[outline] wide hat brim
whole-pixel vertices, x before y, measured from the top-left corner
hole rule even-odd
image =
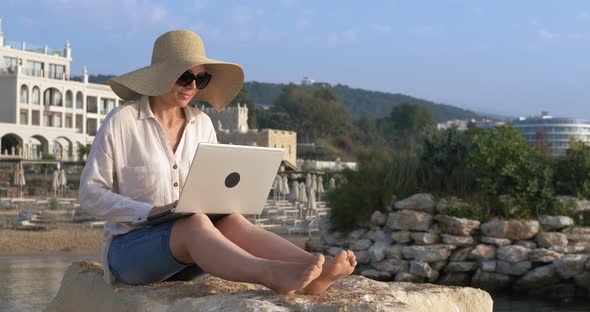
[[[239,65],[220,61],[197,55],[194,56],[164,60],[119,76],[111,79],[107,82],[115,93],[123,100],[132,100],[137,99],[143,95],[152,96],[158,96],[167,93],[175,84],[179,76],[192,67],[199,65],[204,65],[206,71],[212,75],[211,81],[206,88],[199,90],[195,96],[195,99],[206,101],[212,105],[217,111],[221,111],[239,92],[242,86],[244,79],[244,73],[242,69]]]

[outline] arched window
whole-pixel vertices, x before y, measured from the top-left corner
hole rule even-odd
[[[40,90],[36,85],[32,90],[32,104],[34,104],[39,105],[41,100],[40,99]]]
[[[29,101],[29,91],[27,85],[25,85],[23,84],[20,89],[20,103],[25,104],[27,104]]]
[[[44,91],[44,104],[47,105],[59,106],[63,106],[63,104],[62,93],[58,90],[54,88],[50,88]]]
[[[73,96],[71,91],[69,90],[67,91],[66,92],[65,103],[66,107],[70,107],[69,108],[73,107]]]
[[[78,91],[76,95],[76,108],[81,109],[83,109],[83,96],[82,92]]]

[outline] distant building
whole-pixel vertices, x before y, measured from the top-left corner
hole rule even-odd
[[[215,108],[202,106],[199,109],[206,113],[210,117],[213,122],[214,126],[217,130],[226,130],[230,132],[239,132],[244,133],[249,130],[248,125],[248,109],[245,104],[243,107],[239,103],[237,107],[226,107],[221,111],[218,112]]]
[[[556,156],[563,155],[569,147],[569,141],[573,138],[590,144],[590,122],[581,119],[571,118],[557,118],[553,117],[544,111],[541,116],[523,117],[512,121],[513,126],[521,132],[529,144],[537,146],[544,146],[548,148],[551,155]]]
[[[483,120],[475,121],[474,122],[475,127],[480,128],[491,128],[502,125],[506,124],[506,122],[505,121],[501,121],[486,119]]]
[[[437,129],[447,129],[452,127],[455,126],[460,130],[466,130],[467,126],[470,121],[466,120],[460,120],[454,119],[456,120],[449,120],[444,122],[438,123],[437,124]]]
[[[316,82],[315,80],[311,79],[308,77],[304,77],[300,84],[303,86],[315,86],[326,87],[330,87],[331,85],[330,83],[324,82]]]
[[[296,132],[283,130],[272,129],[252,130],[248,128],[248,107],[239,105],[236,107],[227,107],[218,113],[213,107],[200,106],[199,109],[205,112],[211,119],[215,128],[219,143],[267,147],[273,147],[286,149],[283,156],[283,167],[292,170],[297,170],[296,162],[297,148],[297,137]]]
[[[88,83],[88,72],[84,69],[82,81],[70,81],[72,53],[69,41],[66,41],[64,49],[51,49],[46,46],[36,47],[25,42],[8,42],[2,32],[2,25],[0,21],[0,158],[9,159],[40,159],[43,154],[54,155],[58,160],[71,161],[78,161],[78,144],[86,145],[91,143],[97,130],[110,110],[120,105],[121,101],[107,85]]]
[[[308,77],[304,77],[302,81],[301,80],[301,85],[306,86],[310,86],[314,84],[315,82],[315,80],[313,80]]]

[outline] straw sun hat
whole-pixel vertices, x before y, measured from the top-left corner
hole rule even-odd
[[[199,36],[191,31],[181,30],[175,30],[164,33],[155,41],[152,54],[151,65],[132,71],[109,80],[108,84],[117,95],[124,100],[134,100],[143,95],[156,96],[167,93],[175,84],[178,78],[186,71],[195,65],[204,65],[208,73],[212,75],[210,83],[203,89],[197,92],[195,99],[207,101],[219,111],[223,109],[240,91],[244,78],[244,72],[239,65],[207,58],[205,52],[203,44]]]

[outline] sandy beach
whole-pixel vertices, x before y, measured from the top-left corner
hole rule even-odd
[[[18,255],[41,254],[68,253],[90,255],[98,255],[100,251],[103,229],[92,229],[79,224],[59,224],[58,228],[45,231],[28,231],[5,229],[0,229],[0,255]]]
[[[99,255],[103,233],[103,228],[90,228],[86,225],[82,224],[66,223],[59,223],[56,229],[41,231],[27,231],[7,229],[0,229],[0,255],[33,255],[70,253],[76,255]],[[288,240],[303,248],[305,241],[309,238],[306,236],[285,236]]]

